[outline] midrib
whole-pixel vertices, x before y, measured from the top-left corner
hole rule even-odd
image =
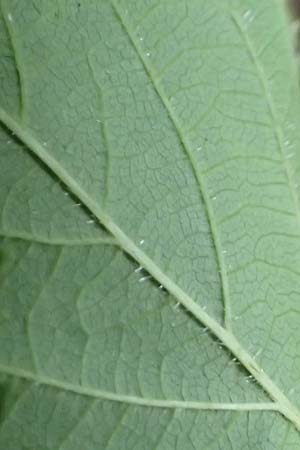
[[[156,265],[154,261],[145,254],[113,221],[65,169],[61,165],[51,154],[47,153],[45,149],[31,133],[30,131],[21,126],[8,114],[0,107],[0,120],[33,152],[43,161],[80,200],[111,233],[115,238],[119,245],[138,262],[142,266],[180,302],[185,308],[193,314],[195,318],[211,330],[211,331],[240,362],[275,402],[275,409],[291,421],[298,430],[300,430],[300,412],[290,401],[279,388],[239,343],[233,335],[220,325],[211,317],[197,304],[171,279]]]

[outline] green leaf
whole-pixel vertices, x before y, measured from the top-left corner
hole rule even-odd
[[[0,287],[0,450],[232,450],[298,450],[300,443],[300,358],[299,353],[300,279],[299,132],[300,99],[290,32],[282,2],[274,0],[170,1],[97,0],[83,1],[1,0],[0,29],[0,165],[1,169],[0,220],[1,245]]]

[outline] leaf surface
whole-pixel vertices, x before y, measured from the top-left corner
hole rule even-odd
[[[296,450],[300,445],[299,376],[300,209],[297,179],[299,172],[298,144],[299,96],[292,47],[282,3],[273,0],[221,1],[122,1],[61,2],[1,0],[0,100],[1,220],[0,372],[1,376],[0,449],[75,450],[257,449]]]

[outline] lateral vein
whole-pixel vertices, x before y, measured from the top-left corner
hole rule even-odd
[[[94,399],[103,400],[114,401],[122,403],[159,408],[179,409],[200,410],[226,410],[249,411],[279,411],[279,405],[274,402],[251,402],[247,403],[205,402],[192,401],[159,399],[153,398],[147,398],[123,394],[119,394],[90,387],[86,387],[58,380],[42,375],[21,369],[7,366],[0,364],[0,372],[7,375],[21,378],[39,384],[71,392],[75,394],[91,397]]]
[[[6,238],[11,239],[28,241],[34,243],[46,245],[57,246],[65,246],[74,247],[79,246],[102,245],[107,245],[118,246],[118,244],[113,237],[101,238],[94,238],[74,239],[52,238],[52,239],[41,237],[36,237],[29,233],[19,232],[11,232],[7,230],[0,230],[0,238]]]
[[[234,24],[245,42],[245,45],[252,60],[257,73],[258,78],[265,96],[270,115],[273,125],[274,132],[280,151],[292,199],[295,209],[295,216],[299,226],[300,224],[300,207],[299,198],[293,177],[293,173],[289,158],[287,156],[285,149],[283,130],[278,121],[277,113],[268,84],[264,70],[259,60],[259,55],[257,54],[249,36],[243,25],[239,16],[237,13],[231,13]]]
[[[222,255],[221,244],[212,206],[206,188],[204,179],[199,169],[197,161],[194,155],[189,142],[185,136],[178,119],[163,89],[160,85],[159,80],[149,62],[143,54],[135,38],[131,32],[129,27],[125,22],[121,14],[114,1],[111,1],[114,12],[125,32],[128,36],[130,41],[142,63],[157,93],[173,124],[185,152],[191,164],[192,169],[199,186],[200,194],[202,197],[204,203],[214,245],[217,259],[221,281],[224,306],[224,325],[230,332],[231,328],[231,311],[229,295],[229,289],[228,278],[223,253]]]
[[[25,106],[24,83],[22,72],[20,69],[20,63],[18,54],[13,36],[13,31],[10,20],[8,20],[9,14],[6,10],[6,2],[1,0],[0,1],[0,13],[2,13],[3,20],[5,25],[10,42],[11,47],[14,57],[19,85],[20,93],[20,114],[21,122],[24,118]]]

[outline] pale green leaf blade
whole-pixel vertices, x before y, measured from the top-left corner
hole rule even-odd
[[[17,137],[9,151],[4,130],[2,144],[4,192],[2,203],[3,234],[28,240],[4,239],[2,244],[1,291],[1,335],[0,366],[3,373],[4,394],[0,441],[3,448],[78,448],[104,449],[230,448],[295,449],[299,443],[300,414],[298,408],[299,361],[296,336],[299,328],[299,205],[296,178],[299,173],[298,133],[299,99],[291,42],[282,3],[274,1],[173,2],[95,1],[90,3],[34,1],[26,3],[2,0],[3,68],[0,119]],[[69,422],[61,428],[60,400],[72,410]],[[24,163],[33,174],[23,180],[18,172]],[[21,221],[14,220],[13,209],[20,211]],[[19,146],[35,153],[41,164]],[[104,234],[97,220],[114,236]],[[38,195],[37,186],[44,187]]]

